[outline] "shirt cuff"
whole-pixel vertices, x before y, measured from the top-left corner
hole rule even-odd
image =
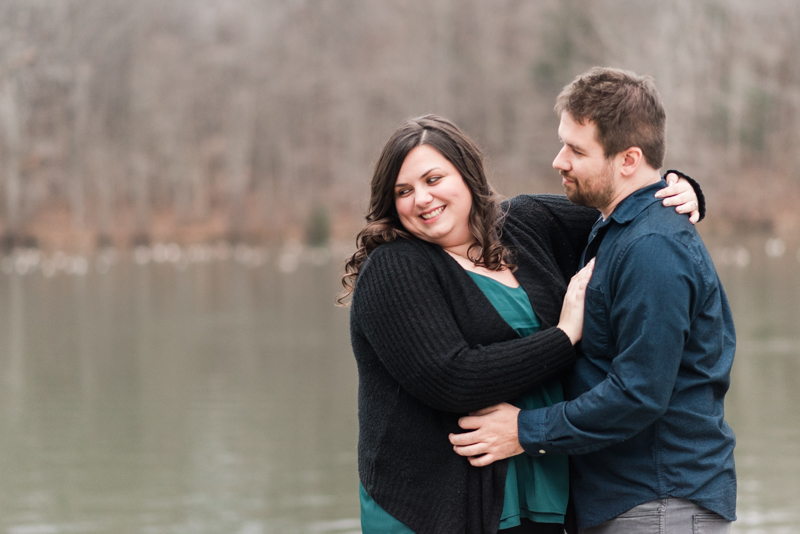
[[[531,410],[520,410],[518,417],[518,436],[520,444],[528,455],[535,456],[542,456],[553,452],[552,448],[547,445],[545,433],[545,425],[547,410],[546,408]]]

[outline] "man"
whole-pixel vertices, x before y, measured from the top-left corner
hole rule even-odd
[[[567,402],[535,410],[521,410],[505,403],[462,419],[460,425],[471,432],[450,436],[456,451],[475,465],[483,465],[523,452],[534,455],[567,454],[571,457],[571,491],[579,532],[589,534],[656,532],[728,532],[735,517],[736,482],[733,455],[735,437],[723,417],[723,399],[728,388],[735,345],[734,327],[727,300],[707,251],[691,223],[653,198],[653,193],[664,185],[659,175],[665,153],[665,112],[652,79],[621,70],[596,67],[577,78],[560,93],[555,108],[561,118],[559,133],[563,146],[552,165],[560,171],[568,199],[576,203],[596,207],[602,214],[592,232],[581,263],[596,259],[593,276],[586,291],[582,356],[566,386]]]

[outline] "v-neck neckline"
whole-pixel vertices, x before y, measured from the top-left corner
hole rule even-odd
[[[505,284],[491,277],[477,272],[464,269],[469,275],[476,275],[496,283],[510,290],[523,289],[521,283],[517,280],[518,285],[513,287]]]

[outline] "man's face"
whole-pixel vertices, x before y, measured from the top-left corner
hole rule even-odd
[[[612,202],[615,192],[615,163],[613,158],[607,160],[603,149],[596,139],[596,125],[590,121],[581,124],[573,120],[569,113],[563,111],[558,133],[563,145],[553,162],[553,167],[560,172],[567,198],[576,204],[593,207],[602,210]]]

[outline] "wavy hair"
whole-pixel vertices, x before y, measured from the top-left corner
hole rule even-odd
[[[356,237],[357,251],[345,262],[345,273],[342,278],[343,292],[337,296],[337,303],[344,305],[344,300],[353,292],[359,271],[371,252],[380,245],[400,239],[415,239],[403,226],[397,214],[395,203],[395,185],[399,171],[409,152],[418,146],[425,145],[432,147],[445,157],[459,172],[471,194],[472,202],[468,220],[469,229],[476,242],[468,248],[468,258],[478,265],[491,270],[516,269],[514,265],[507,262],[509,255],[507,248],[500,241],[504,216],[500,206],[501,198],[488,183],[484,168],[483,156],[479,148],[462,130],[445,118],[435,115],[426,115],[405,121],[392,135],[382,149],[373,174],[369,207],[365,226]]]

